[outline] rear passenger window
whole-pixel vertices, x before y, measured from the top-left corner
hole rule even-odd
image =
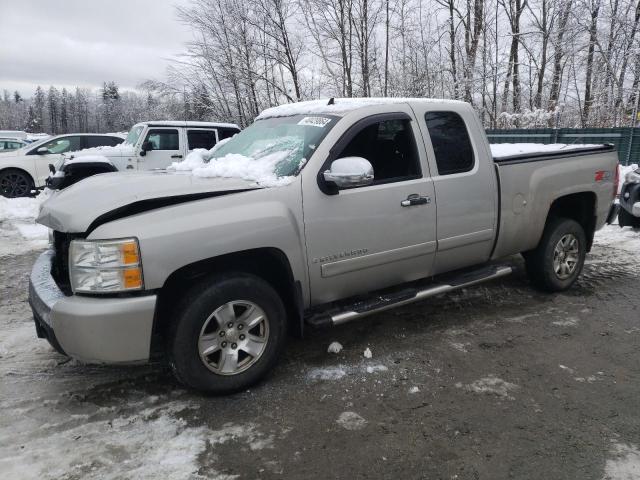
[[[188,142],[188,150],[192,150],[198,148],[207,149],[211,149],[216,143],[216,135],[214,130],[188,130],[187,134]]]
[[[471,170],[474,165],[474,155],[470,139],[464,121],[457,113],[451,112],[426,112],[425,119],[434,152],[439,175],[445,175],[466,172]]]
[[[403,119],[376,122],[363,128],[353,137],[336,158],[353,156],[365,158],[372,164],[374,172],[374,183],[383,183],[414,178],[420,175],[419,159],[410,121]]]

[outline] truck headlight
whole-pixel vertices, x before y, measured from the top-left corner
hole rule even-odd
[[[73,240],[70,245],[69,252],[69,269],[71,286],[74,293],[114,293],[139,290],[143,289],[143,276],[139,246],[136,238],[126,238],[117,240]]]

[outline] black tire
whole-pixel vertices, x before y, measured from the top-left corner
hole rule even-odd
[[[545,227],[542,238],[537,248],[524,255],[528,275],[533,285],[542,290],[550,292],[557,292],[566,290],[572,286],[582,271],[586,254],[586,237],[583,227],[577,222],[571,219],[563,218],[551,218]],[[564,253],[565,257],[560,256],[559,260],[561,272],[557,272],[554,262],[556,246],[562,251],[561,240],[571,242],[574,238],[577,243],[577,250],[575,266],[570,272],[568,267],[563,265],[562,259],[571,257]],[[566,261],[569,265],[573,263]]]
[[[231,273],[209,277],[192,288],[181,298],[167,339],[170,364],[178,380],[190,387],[198,390],[216,394],[227,394],[247,388],[263,378],[277,362],[286,342],[287,320],[285,308],[281,299],[275,290],[261,278],[246,273]],[[225,351],[221,347],[224,337],[220,337],[218,348],[210,357],[201,358],[200,347],[201,333],[217,340],[217,335],[223,335],[222,330],[213,314],[222,307],[230,304],[230,302],[255,304],[268,320],[260,328],[263,334],[266,330],[266,341],[260,354],[253,357],[242,350],[240,331],[244,306],[232,305],[232,310],[239,311],[234,328],[225,330],[227,338],[235,338],[236,343],[228,343]],[[233,373],[218,373],[212,370],[215,366],[223,367],[222,355],[228,352],[230,356],[234,351],[229,351],[230,345],[234,345],[236,363],[241,355],[246,369]],[[211,328],[206,324],[208,319],[212,327],[209,333],[203,329]],[[245,330],[247,339],[251,330]],[[251,338],[257,338],[253,331]],[[218,360],[213,359],[209,360],[217,355]]]
[[[618,215],[618,223],[621,228],[627,226],[634,228],[640,228],[640,217],[635,217],[630,213],[624,209],[620,207]]]
[[[33,180],[29,174],[19,169],[10,168],[0,171],[0,194],[5,197],[10,198],[29,196],[34,188],[34,184]]]

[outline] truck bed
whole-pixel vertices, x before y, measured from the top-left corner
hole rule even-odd
[[[604,225],[613,197],[613,181],[618,162],[614,145],[586,145],[492,144],[491,148],[498,182],[499,223],[497,240],[492,257],[497,258],[529,250],[537,245],[542,234],[549,210],[555,199],[572,194],[588,196],[587,201],[593,201],[596,213],[595,228],[599,229]]]

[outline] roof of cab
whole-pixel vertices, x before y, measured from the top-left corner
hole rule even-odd
[[[376,105],[399,103],[411,104],[412,103],[427,103],[449,105],[454,104],[458,105],[466,103],[455,100],[437,99],[417,98],[367,97],[365,98],[343,98],[325,99],[306,101],[281,105],[264,110],[256,119],[257,120],[268,118],[289,116],[303,114],[328,114],[341,116],[351,111],[369,106]]]
[[[151,127],[156,126],[160,126],[165,127],[169,126],[178,127],[191,127],[195,128],[202,127],[230,128],[239,130],[239,128],[236,124],[220,122],[189,121],[147,121],[145,122],[140,122],[140,124],[145,124]]]

